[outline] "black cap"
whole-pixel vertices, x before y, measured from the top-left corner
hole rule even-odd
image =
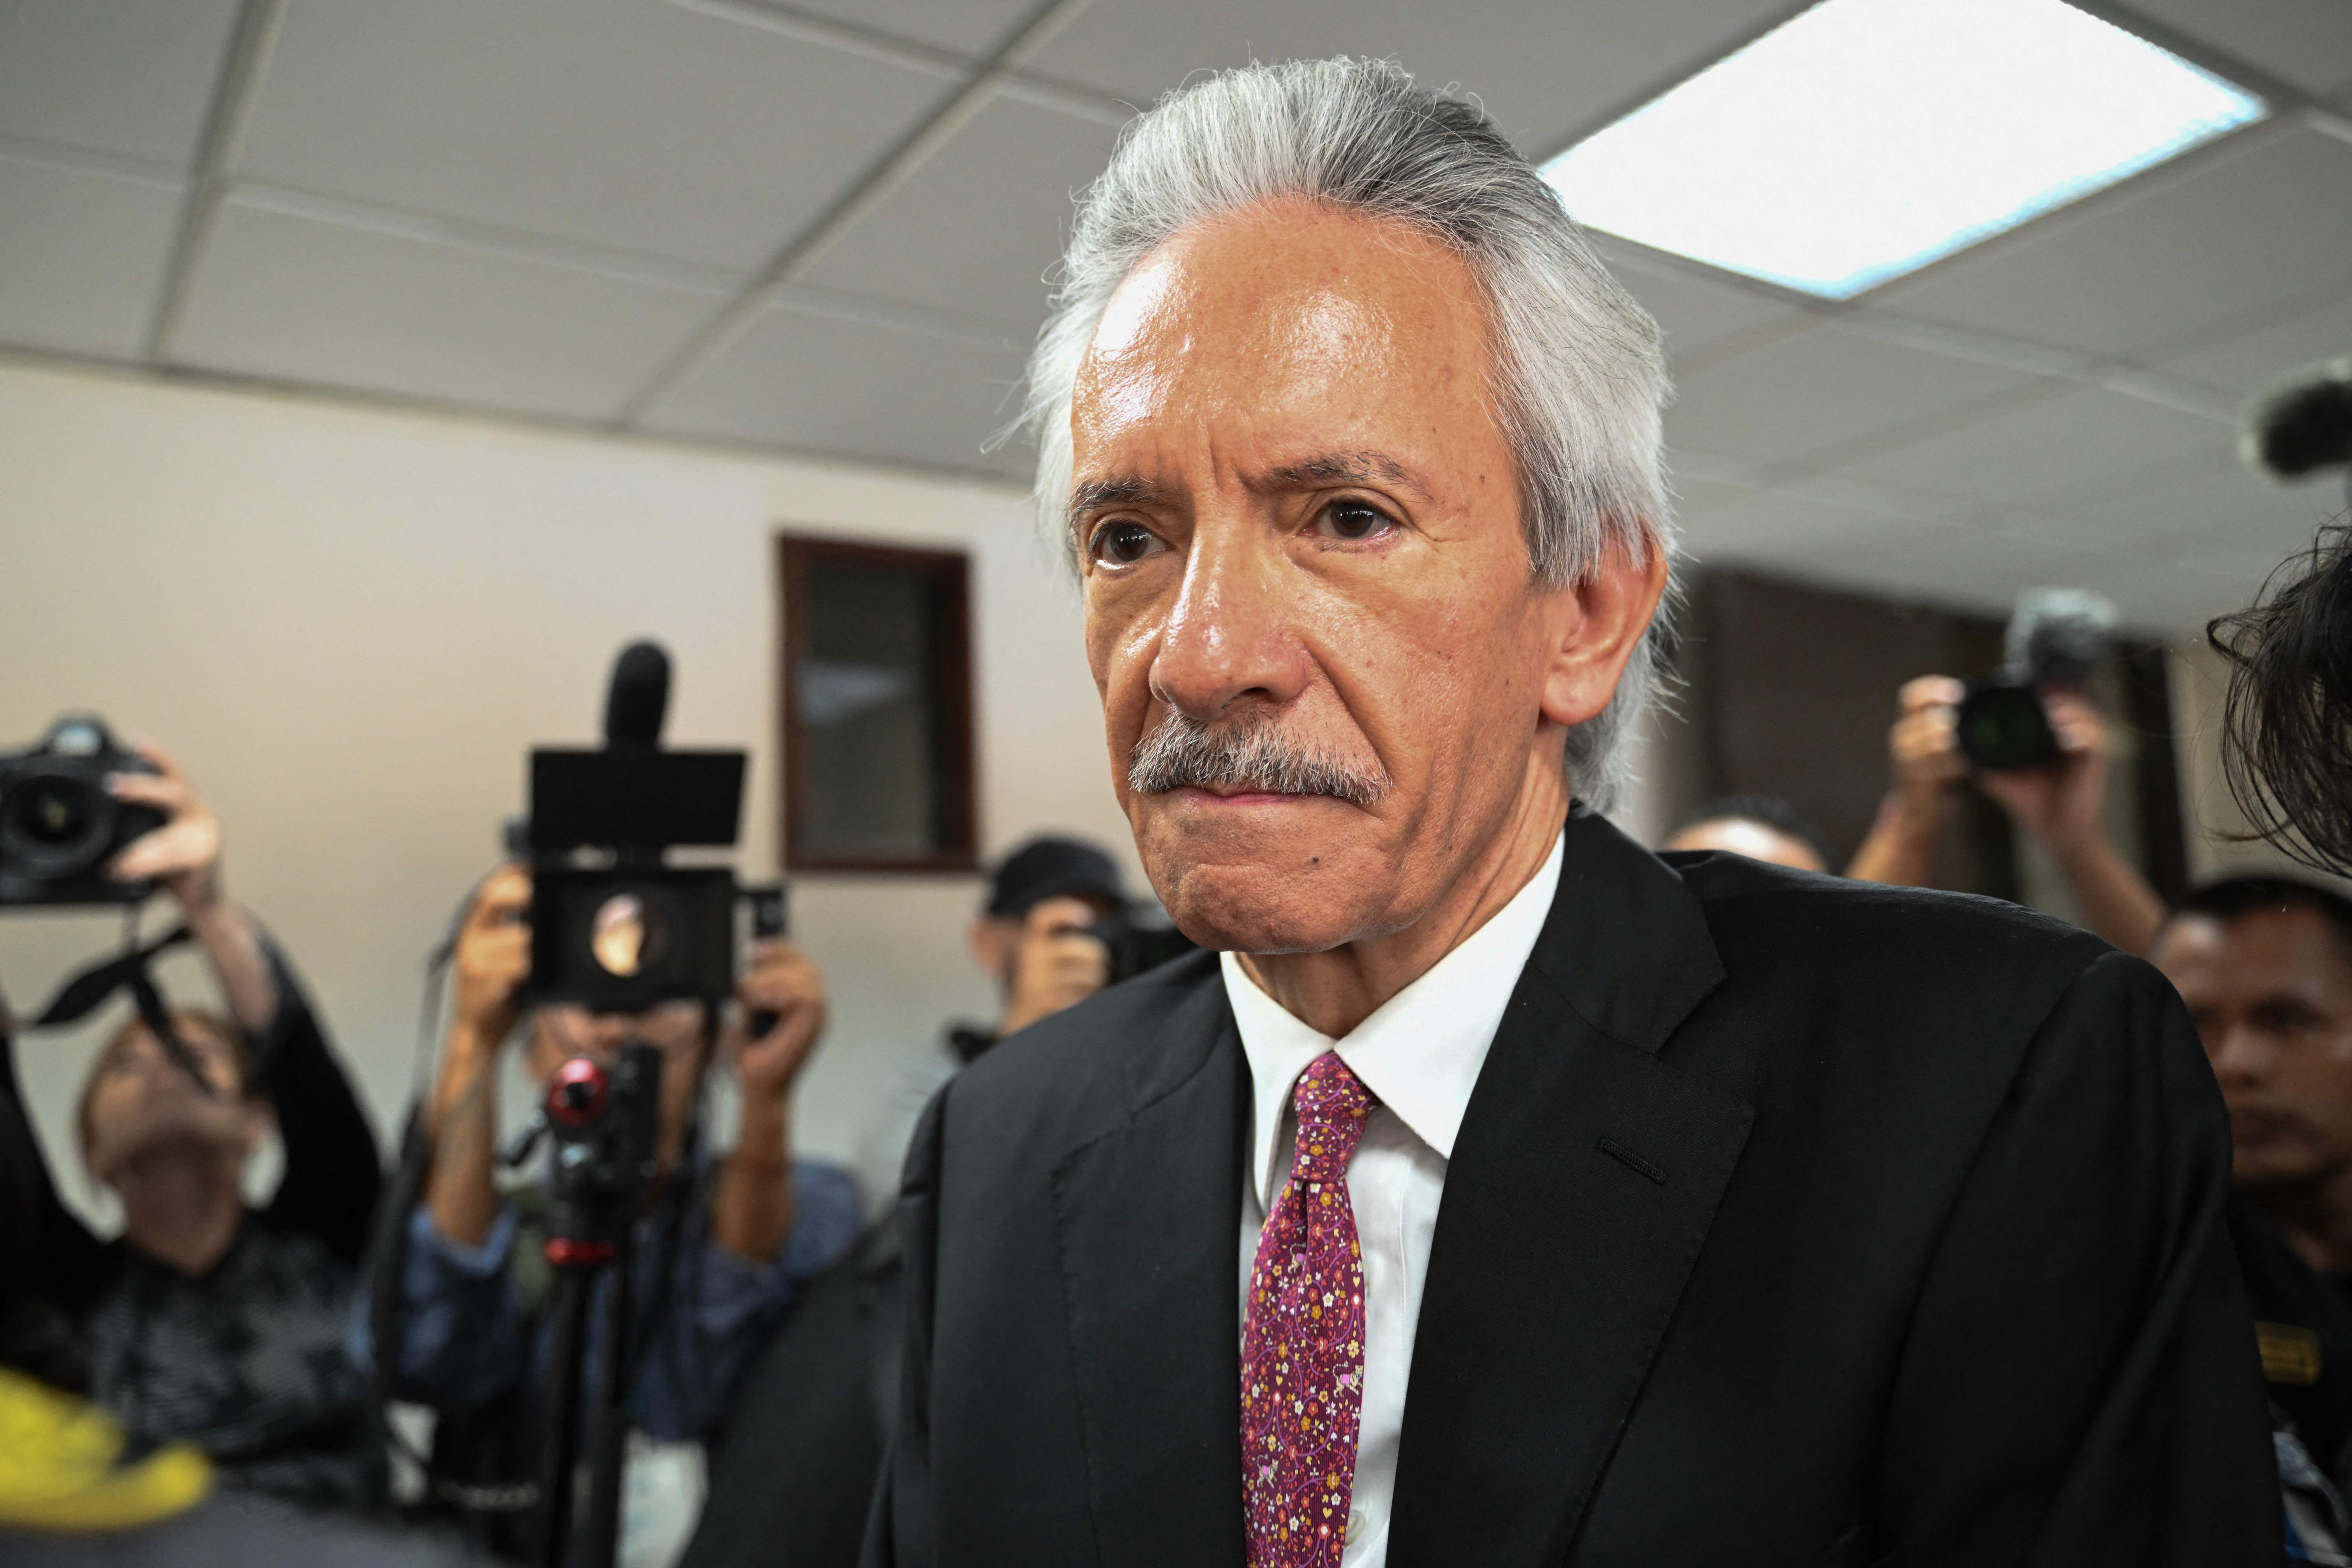
[[[992,875],[986,913],[993,917],[1019,918],[1045,899],[1066,896],[1100,900],[1123,910],[1127,902],[1117,867],[1107,854],[1091,845],[1058,837],[1039,837],[1022,846],[1001,861]]]

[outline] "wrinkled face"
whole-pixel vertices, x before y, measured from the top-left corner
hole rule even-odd
[[[1083,575],[1088,658],[1103,699],[1113,773],[1153,888],[1185,933],[1207,945],[1257,952],[1316,951],[1402,929],[1419,918],[1496,835],[1544,738],[1556,764],[1564,724],[1598,710],[1548,718],[1541,699],[1548,660],[1575,597],[1536,583],[1521,532],[1517,467],[1489,405],[1487,312],[1465,265],[1440,242],[1401,226],[1291,202],[1230,215],[1183,229],[1139,267],[1111,300],[1075,387],[1072,530]]]
[[[194,1144],[240,1158],[254,1152],[268,1131],[268,1111],[245,1099],[241,1068],[235,1047],[201,1018],[175,1018],[177,1031],[214,1092],[200,1088],[169,1058],[144,1025],[133,1026],[105,1052],[94,1071],[85,1103],[85,1157],[93,1174],[108,1182],[141,1155],[172,1143]]]
[[[2179,990],[2198,1027],[2231,1114],[2235,1180],[2249,1187],[2315,1183],[2352,1166],[2352,959],[2325,917],[2311,909],[2293,907],[2245,914],[2226,921],[2190,913],[2167,926],[2150,957]]]
[[[542,1006],[533,1016],[528,1059],[532,1078],[544,1087],[565,1060],[580,1054],[593,1057],[608,1067],[616,1062],[623,1046],[639,1042],[655,1046],[662,1052],[660,1128],[656,1153],[661,1170],[672,1169],[682,1147],[687,1124],[700,1081],[704,1050],[704,1008],[699,1002],[683,1001],[664,1004],[647,1012],[631,1016],[593,1013],[585,1007],[571,1005]]]
[[[1694,823],[1672,835],[1660,847],[1664,850],[1724,851],[1758,860],[1807,871],[1824,872],[1829,869],[1811,845],[1768,824],[1743,817],[1726,817]]]

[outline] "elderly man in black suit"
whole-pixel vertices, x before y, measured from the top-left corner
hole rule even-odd
[[[2188,1019],[2155,972],[2074,930],[1986,901],[1848,884],[1717,855],[1653,858],[1593,814],[1622,783],[1621,740],[1643,710],[1673,542],[1658,452],[1665,379],[1655,326],[1606,273],[1549,189],[1481,112],[1374,62],[1256,66],[1199,81],[1139,119],[1082,207],[1032,375],[1044,510],[1076,561],[1115,776],[1154,889],[1206,952],[1102,994],[1019,1035],[954,1080],[925,1113],[904,1178],[908,1341],[903,1413],[867,1542],[872,1564],[1466,1565],[2276,1563],[2280,1513],[2252,1325],[2221,1221],[2231,1150],[2220,1101]]]

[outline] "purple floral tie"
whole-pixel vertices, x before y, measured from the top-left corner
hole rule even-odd
[[[1326,1052],[1307,1068],[1292,1091],[1298,1124],[1290,1178],[1272,1206],[1260,1237],[1250,1281],[1242,1353],[1242,1430],[1249,1568],[1338,1568],[1345,1545],[1358,1445],[1364,1365],[1364,1293],[1360,1248],[1347,1184],[1347,1168],[1376,1100],[1335,1053]]]

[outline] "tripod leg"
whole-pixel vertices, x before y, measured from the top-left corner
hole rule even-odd
[[[536,1559],[542,1568],[566,1568],[574,1518],[573,1488],[580,1424],[583,1364],[587,1348],[585,1333],[600,1270],[590,1268],[565,1267],[556,1270],[555,1320],[548,1365],[550,1383],[541,1414],[541,1468]]]
[[[635,1332],[631,1300],[634,1237],[625,1230],[616,1250],[602,1340],[587,1514],[583,1522],[582,1568],[609,1568],[617,1559],[622,1482],[629,1423],[625,1401],[630,1384],[629,1347]]]

